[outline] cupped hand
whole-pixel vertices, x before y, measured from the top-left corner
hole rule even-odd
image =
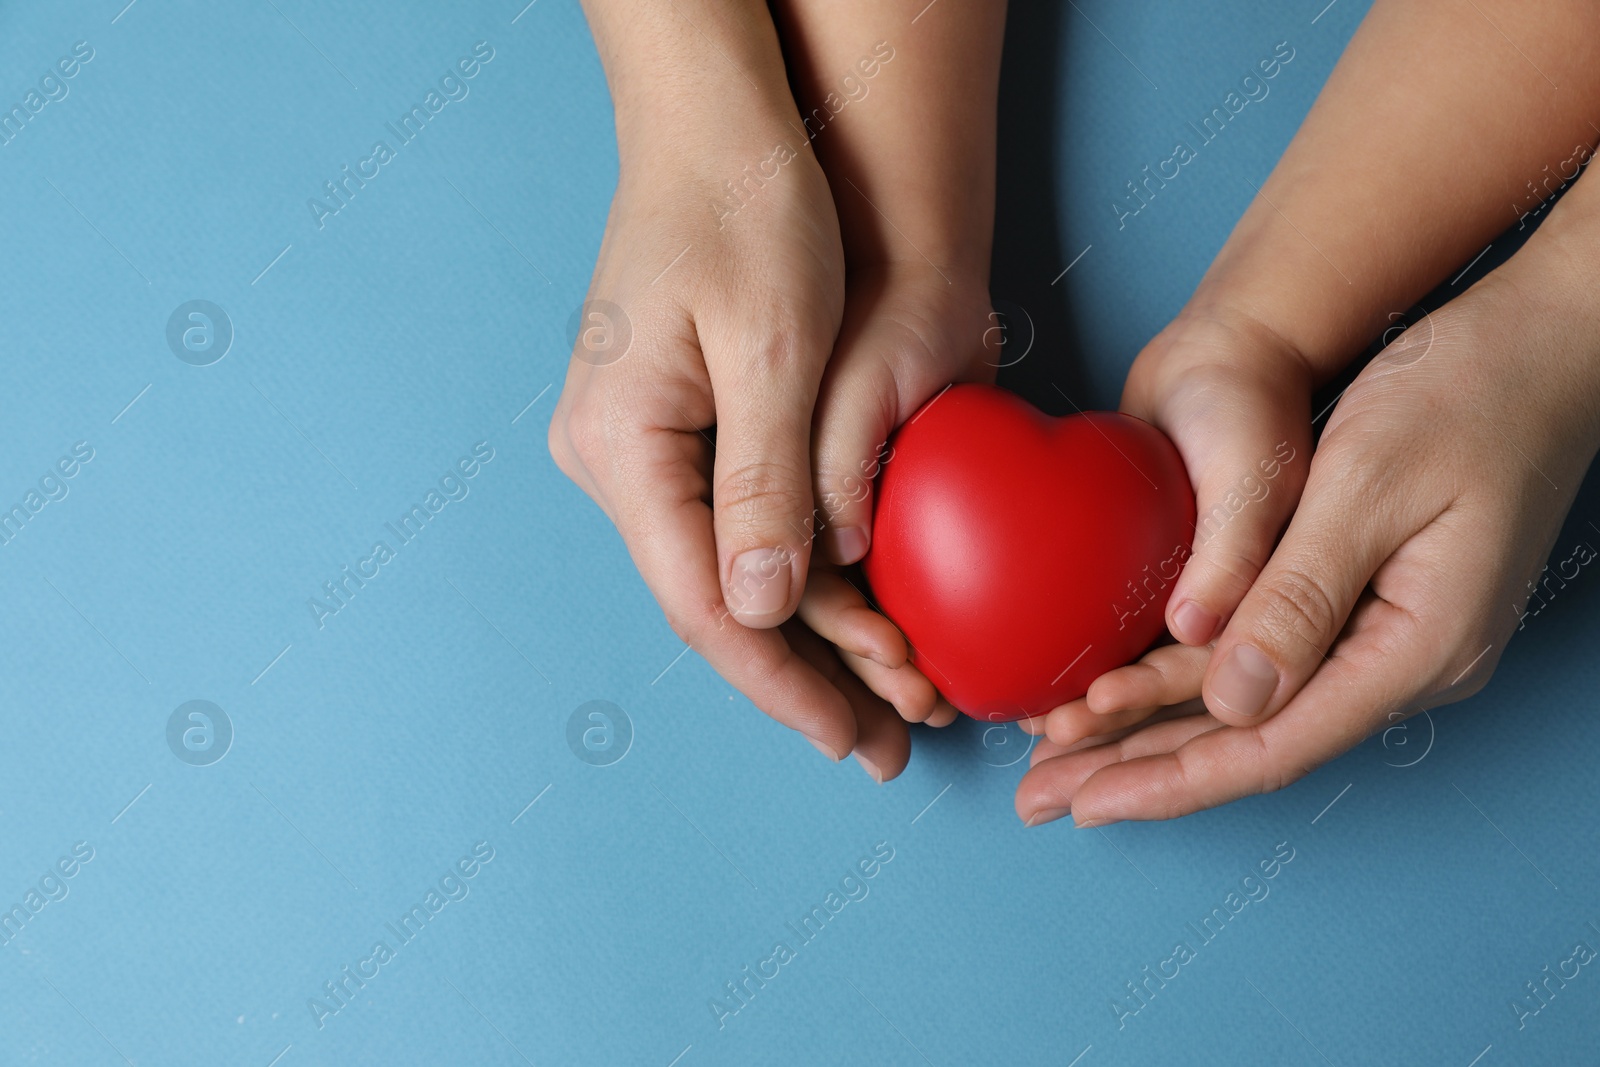
[[[904,729],[892,710],[834,662],[821,642],[786,626],[804,591],[813,527],[810,446],[813,406],[842,315],[844,266],[837,221],[827,181],[789,123],[739,117],[698,141],[677,131],[649,145],[623,145],[619,180],[572,360],[547,436],[556,463],[609,515],[676,634],[765,712],[803,734],[834,760],[856,749],[867,769],[903,767]],[[884,659],[904,658],[897,633],[878,631]]]
[[[1219,308],[1187,310],[1143,350],[1130,370],[1120,409],[1156,425],[1173,440],[1184,460],[1195,493],[1197,521],[1192,552],[1169,599],[1166,614],[1170,632],[1184,644],[1201,647],[1215,638],[1254,582],[1295,507],[1307,477],[1311,435],[1309,404],[1314,383],[1310,368],[1288,343],[1248,316]]]
[[[1180,450],[1198,505],[1192,550],[1165,606],[1168,629],[1183,644],[1155,649],[1137,664],[1109,672],[1095,681],[1083,697],[1021,724],[1024,730],[1064,746],[1129,728],[1183,698],[1209,657],[1209,647],[1259,575],[1300,498],[1309,470],[1313,373],[1294,348],[1246,314],[1212,304],[1186,310],[1144,348],[1130,370],[1121,409],[1162,429]],[[1219,715],[1230,714],[1219,702]]]
[[[1594,360],[1593,322],[1550,310],[1551,297],[1527,281],[1514,262],[1392,343],[1361,373],[1339,401],[1313,459],[1301,502],[1278,546],[1216,639],[1214,652],[1158,648],[1144,664],[1101,679],[1083,705],[1066,710],[1019,786],[1015,809],[1030,826],[1071,812],[1078,825],[1172,817],[1286,785],[1403,715],[1463,698],[1483,687],[1507,644],[1600,439],[1600,394]],[[1139,725],[1117,720],[1113,703],[1141,708],[1184,703]],[[1091,737],[1111,739],[1069,752],[1065,747]],[[1102,724],[1084,721],[1109,709]]]

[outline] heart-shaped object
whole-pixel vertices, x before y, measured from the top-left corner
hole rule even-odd
[[[1159,430],[1132,416],[1102,411],[1052,419],[1010,392],[986,385],[960,384],[945,389],[895,432],[877,484],[871,549],[862,564],[878,605],[913,645],[912,660],[956,708],[976,719],[1003,722],[1040,714],[1083,695],[1095,677],[1138,658],[1163,631],[1165,604],[1191,548],[1196,509],[1188,477],[1176,448]]]

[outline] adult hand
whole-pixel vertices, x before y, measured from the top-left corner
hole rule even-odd
[[[619,104],[619,181],[590,291],[592,300],[608,302],[585,319],[548,434],[556,463],[612,518],[674,631],[765,712],[802,733],[835,760],[857,746],[859,717],[874,721],[894,713],[843,671],[827,678],[776,629],[793,613],[804,587],[811,531],[810,427],[818,386],[839,325],[843,300],[843,259],[829,186],[782,107],[718,114],[717,121],[645,122]]]
[[[1593,340],[1600,317],[1583,279],[1592,276],[1595,253],[1571,234],[1532,245],[1507,266],[1389,346],[1363,371],[1338,403],[1315,454],[1301,504],[1278,547],[1208,655],[1158,649],[1167,662],[1128,670],[1123,677],[1127,700],[1172,705],[1201,694],[1206,713],[1167,715],[1106,743],[1069,752],[1052,740],[1041,744],[1017,793],[1016,810],[1031,826],[1070,812],[1080,827],[1128,819],[1167,818],[1282,787],[1403,715],[1464,698],[1484,686],[1507,643],[1600,439],[1600,381]]]

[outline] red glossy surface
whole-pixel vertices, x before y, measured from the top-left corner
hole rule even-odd
[[[958,709],[975,718],[998,721],[1037,715],[1082,695],[1096,676],[1139,657],[1164,630],[1164,607],[1191,546],[1196,512],[1189,480],[1177,451],[1159,430],[1129,415],[1099,412],[1052,419],[1011,393],[986,385],[966,384],[949,387],[897,431],[877,486],[872,547],[863,564],[877,604],[903,631],[914,648],[913,661]]]

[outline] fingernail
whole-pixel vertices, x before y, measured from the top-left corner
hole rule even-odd
[[[885,780],[883,772],[876,764],[862,752],[857,750],[854,754],[856,760],[877,783],[881,785]]]
[[[805,735],[807,740],[820,752],[836,763],[842,759],[841,755],[835,752],[832,748],[815,738]]]
[[[1117,823],[1123,820],[1111,817],[1085,816],[1074,816],[1075,828],[1080,829],[1098,828]]]
[[[1193,601],[1185,601],[1173,611],[1173,624],[1176,637],[1183,643],[1194,646],[1203,645],[1211,640],[1221,619],[1217,614],[1202,607]]]
[[[1248,645],[1239,645],[1232,649],[1212,679],[1211,687],[1212,695],[1225,709],[1244,717],[1254,717],[1262,713],[1278,684],[1277,670],[1262,652]]]
[[[762,616],[777,613],[787,604],[790,590],[790,565],[787,550],[779,548],[762,548],[747,551],[739,555],[733,562],[728,606],[735,616]]]
[[[1058,820],[1070,813],[1070,807],[1040,809],[1032,814],[1025,822],[1025,828],[1029,828]]]
[[[1026,734],[1037,737],[1045,734],[1044,716],[1023,717],[1017,721],[1018,727]]]
[[[848,564],[856,562],[866,554],[869,544],[868,535],[863,528],[854,526],[839,528],[829,528],[824,533],[832,558],[840,564]]]

